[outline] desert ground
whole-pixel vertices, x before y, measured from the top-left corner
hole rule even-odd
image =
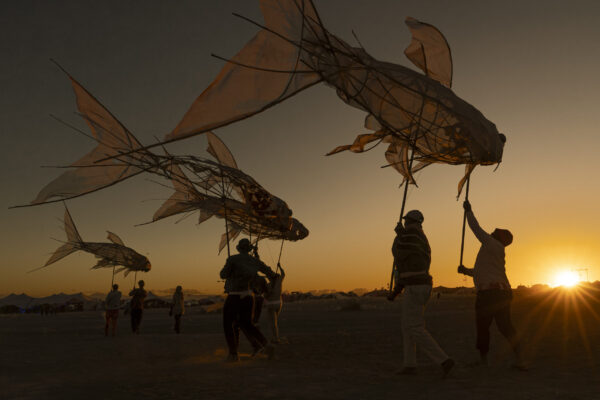
[[[570,293],[538,296],[514,297],[513,319],[521,334],[530,368],[527,372],[511,368],[512,356],[506,343],[493,326],[490,365],[486,367],[475,365],[474,296],[444,295],[430,300],[426,313],[428,329],[457,364],[448,377],[443,380],[440,367],[433,365],[421,354],[418,376],[397,375],[402,365],[401,296],[393,304],[382,298],[310,300],[285,304],[280,319],[281,334],[289,343],[278,345],[275,359],[250,358],[251,349],[245,338],[241,338],[241,360],[237,363],[224,363],[227,352],[219,313],[200,313],[200,307],[189,308],[183,320],[182,333],[176,336],[167,309],[146,309],[140,335],[131,335],[128,316],[120,315],[117,337],[104,337],[102,311],[75,312],[46,316],[29,314],[0,316],[0,399],[394,399],[600,399],[600,331],[598,303]],[[267,324],[263,318],[260,323],[265,333]]]

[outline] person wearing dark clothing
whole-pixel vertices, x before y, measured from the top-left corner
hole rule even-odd
[[[270,268],[261,261],[249,254],[253,247],[248,239],[241,239],[236,248],[240,253],[229,257],[220,273],[221,278],[225,280],[225,291],[227,295],[223,310],[223,321],[224,331],[229,350],[228,361],[235,361],[239,359],[238,353],[239,337],[236,333],[237,328],[242,330],[254,348],[254,354],[265,351],[271,359],[275,348],[268,343],[261,331],[252,322],[252,316],[254,305],[254,296],[249,286],[259,271],[272,279],[276,275]]]
[[[172,299],[170,314],[174,317],[175,322],[174,325],[174,329],[175,333],[179,334],[181,325],[181,316],[185,313],[184,296],[182,290],[182,286],[178,285]]]
[[[142,318],[143,312],[144,300],[148,294],[144,289],[144,281],[140,280],[138,283],[139,288],[134,288],[129,294],[132,298],[130,302],[131,324],[132,332],[138,334]]]
[[[494,320],[499,331],[508,341],[514,352],[517,360],[514,366],[520,369],[525,369],[521,356],[521,351],[517,333],[511,321],[511,312],[512,290],[505,271],[505,248],[512,243],[513,237],[509,230],[496,228],[490,235],[484,231],[480,226],[472,211],[470,203],[466,200],[463,205],[470,229],[481,243],[481,247],[477,255],[474,268],[467,268],[462,265],[458,266],[458,272],[473,277],[477,294],[475,307],[476,313],[476,328],[477,336],[476,347],[479,351],[482,364],[487,365],[487,355],[489,351],[490,335],[490,328],[491,324]]]
[[[426,236],[422,229],[423,215],[419,210],[411,210],[404,217],[404,227],[400,222],[395,229],[397,236],[394,242],[392,250],[394,258],[396,287],[398,292],[404,289],[404,296],[402,300],[402,331],[404,354],[404,367],[400,372],[404,374],[415,374],[417,365],[416,346],[419,345],[420,349],[436,363],[441,366],[444,376],[453,368],[454,362],[441,348],[425,327],[424,311],[432,290],[432,278],[429,272],[431,257],[431,250]]]

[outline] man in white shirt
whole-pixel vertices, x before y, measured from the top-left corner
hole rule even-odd
[[[520,369],[525,369],[521,356],[520,346],[515,329],[512,324],[510,307],[512,299],[512,290],[505,271],[505,248],[512,243],[513,237],[509,230],[496,228],[490,235],[484,231],[480,226],[472,211],[470,203],[466,200],[463,205],[469,226],[474,234],[481,243],[481,247],[477,255],[474,268],[467,268],[462,265],[458,266],[458,272],[465,275],[472,276],[477,293],[476,304],[477,349],[479,350],[482,364],[487,365],[487,356],[489,349],[491,323],[495,320],[499,331],[509,342],[515,354],[517,360],[514,366]]]
[[[106,319],[105,330],[105,336],[108,336],[109,325],[112,325],[112,335],[114,338],[115,334],[116,328],[121,299],[121,293],[118,289],[118,285],[114,284],[111,291],[108,294],[105,300],[105,315]]]

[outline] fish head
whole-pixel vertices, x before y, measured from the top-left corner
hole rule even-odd
[[[136,253],[136,256],[133,263],[133,269],[138,271],[147,272],[151,270],[151,264],[147,257],[144,256]]]
[[[300,222],[296,219],[292,217],[289,230],[286,234],[286,239],[293,241],[301,240],[307,237],[309,233],[308,229]]]

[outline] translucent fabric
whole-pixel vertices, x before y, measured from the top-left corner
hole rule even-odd
[[[394,160],[392,166],[410,181],[414,182],[408,160],[413,158],[415,167],[422,168],[432,163],[488,165],[501,162],[504,143],[493,123],[488,120],[474,107],[457,96],[450,88],[452,80],[452,61],[449,47],[443,35],[434,27],[411,18],[406,20],[414,38],[404,53],[425,75],[400,65],[376,60],[361,47],[353,47],[326,30],[310,0],[260,0],[265,24],[255,37],[225,65],[221,72],[192,105],[176,129],[165,137],[166,141],[177,140],[207,131],[247,117],[271,107],[301,90],[321,81],[332,87],[344,102],[367,113],[366,126],[371,132],[359,135],[352,144],[336,147],[329,155],[345,150],[363,152],[368,143],[384,141],[389,143],[385,158]],[[415,155],[407,158],[405,148]]]

